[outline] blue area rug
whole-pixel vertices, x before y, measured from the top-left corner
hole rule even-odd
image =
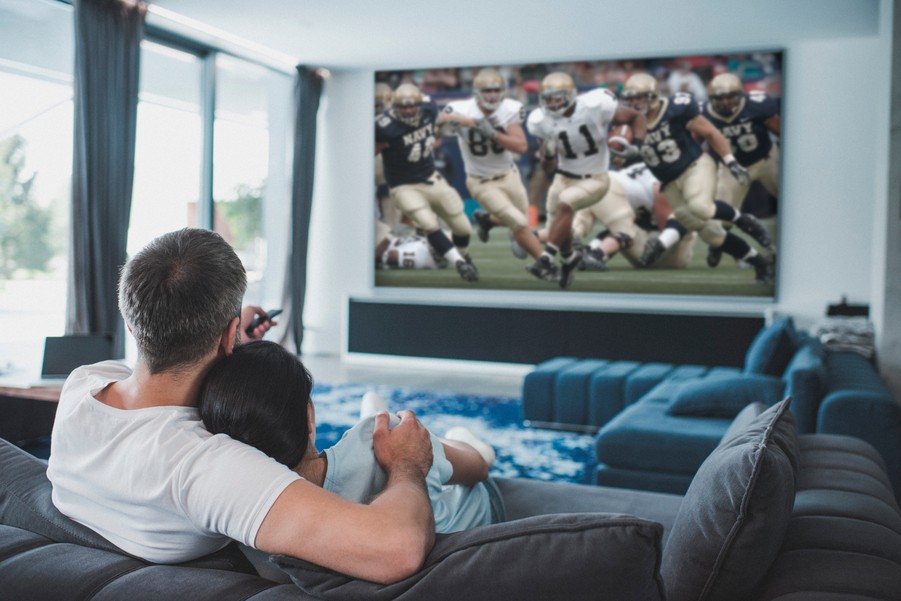
[[[491,476],[522,477],[531,479],[590,483],[593,466],[593,437],[590,435],[525,427],[522,423],[521,400],[513,397],[460,395],[437,391],[419,391],[381,386],[316,384],[312,394],[317,420],[317,446],[320,450],[330,446],[339,440],[342,434],[358,420],[360,401],[364,393],[371,390],[379,393],[388,401],[390,410],[412,409],[430,431],[439,436],[454,426],[465,426],[495,449],[497,457]]]

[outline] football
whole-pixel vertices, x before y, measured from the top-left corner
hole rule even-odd
[[[608,147],[615,151],[620,151],[624,150],[626,144],[632,143],[633,138],[633,133],[631,127],[625,124],[611,126],[608,132]]]

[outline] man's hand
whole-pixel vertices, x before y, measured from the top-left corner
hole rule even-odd
[[[496,138],[498,132],[495,129],[488,117],[486,117],[481,119],[476,122],[476,128],[481,133],[488,139],[493,140]]]
[[[265,320],[248,334],[244,330],[253,320],[257,315],[264,318],[268,317],[267,312],[258,306],[246,306],[242,308],[239,329],[243,337],[252,340],[257,340],[262,339],[266,332],[279,322],[274,321]]]
[[[750,177],[748,171],[733,158],[731,162],[727,160],[726,165],[729,169],[733,177],[742,185],[748,185],[750,182]]]
[[[398,413],[401,422],[389,431],[389,416],[387,412],[381,412],[376,415],[373,433],[373,447],[376,459],[390,477],[394,475],[423,480],[431,467],[433,459],[431,440],[428,430],[417,420],[414,413],[409,410],[403,410]]]

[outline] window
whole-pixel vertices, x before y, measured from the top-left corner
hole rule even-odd
[[[0,373],[33,367],[40,362],[44,336],[63,334],[65,327],[66,292],[73,144],[73,79],[74,59],[72,7],[58,2],[14,2],[0,0],[0,79],[0,184],[0,322],[4,343],[0,348]]]

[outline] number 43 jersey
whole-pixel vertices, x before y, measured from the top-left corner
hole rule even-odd
[[[603,173],[608,170],[609,157],[607,143],[607,131],[617,107],[617,100],[611,92],[605,89],[598,89],[579,95],[576,99],[574,112],[568,117],[550,115],[541,108],[534,109],[528,116],[527,128],[535,136],[546,140],[551,139],[556,141],[558,169],[572,174],[583,175]]]
[[[504,173],[512,169],[514,162],[514,154],[495,141],[491,140],[476,128],[461,127],[455,132],[459,139],[461,152],[466,172],[470,177],[488,178]],[[474,98],[450,102],[444,109],[445,112],[459,114],[477,121],[488,117],[495,129],[505,132],[511,124],[521,124],[524,119],[524,109],[521,102],[507,98],[487,117],[478,106]]]
[[[423,183],[436,171],[432,152],[435,141],[435,130],[438,112],[437,106],[431,102],[423,102],[420,116],[417,125],[410,125],[396,118],[390,109],[375,118],[375,144],[388,144],[382,151],[384,171],[387,182],[390,187],[408,184]]]

